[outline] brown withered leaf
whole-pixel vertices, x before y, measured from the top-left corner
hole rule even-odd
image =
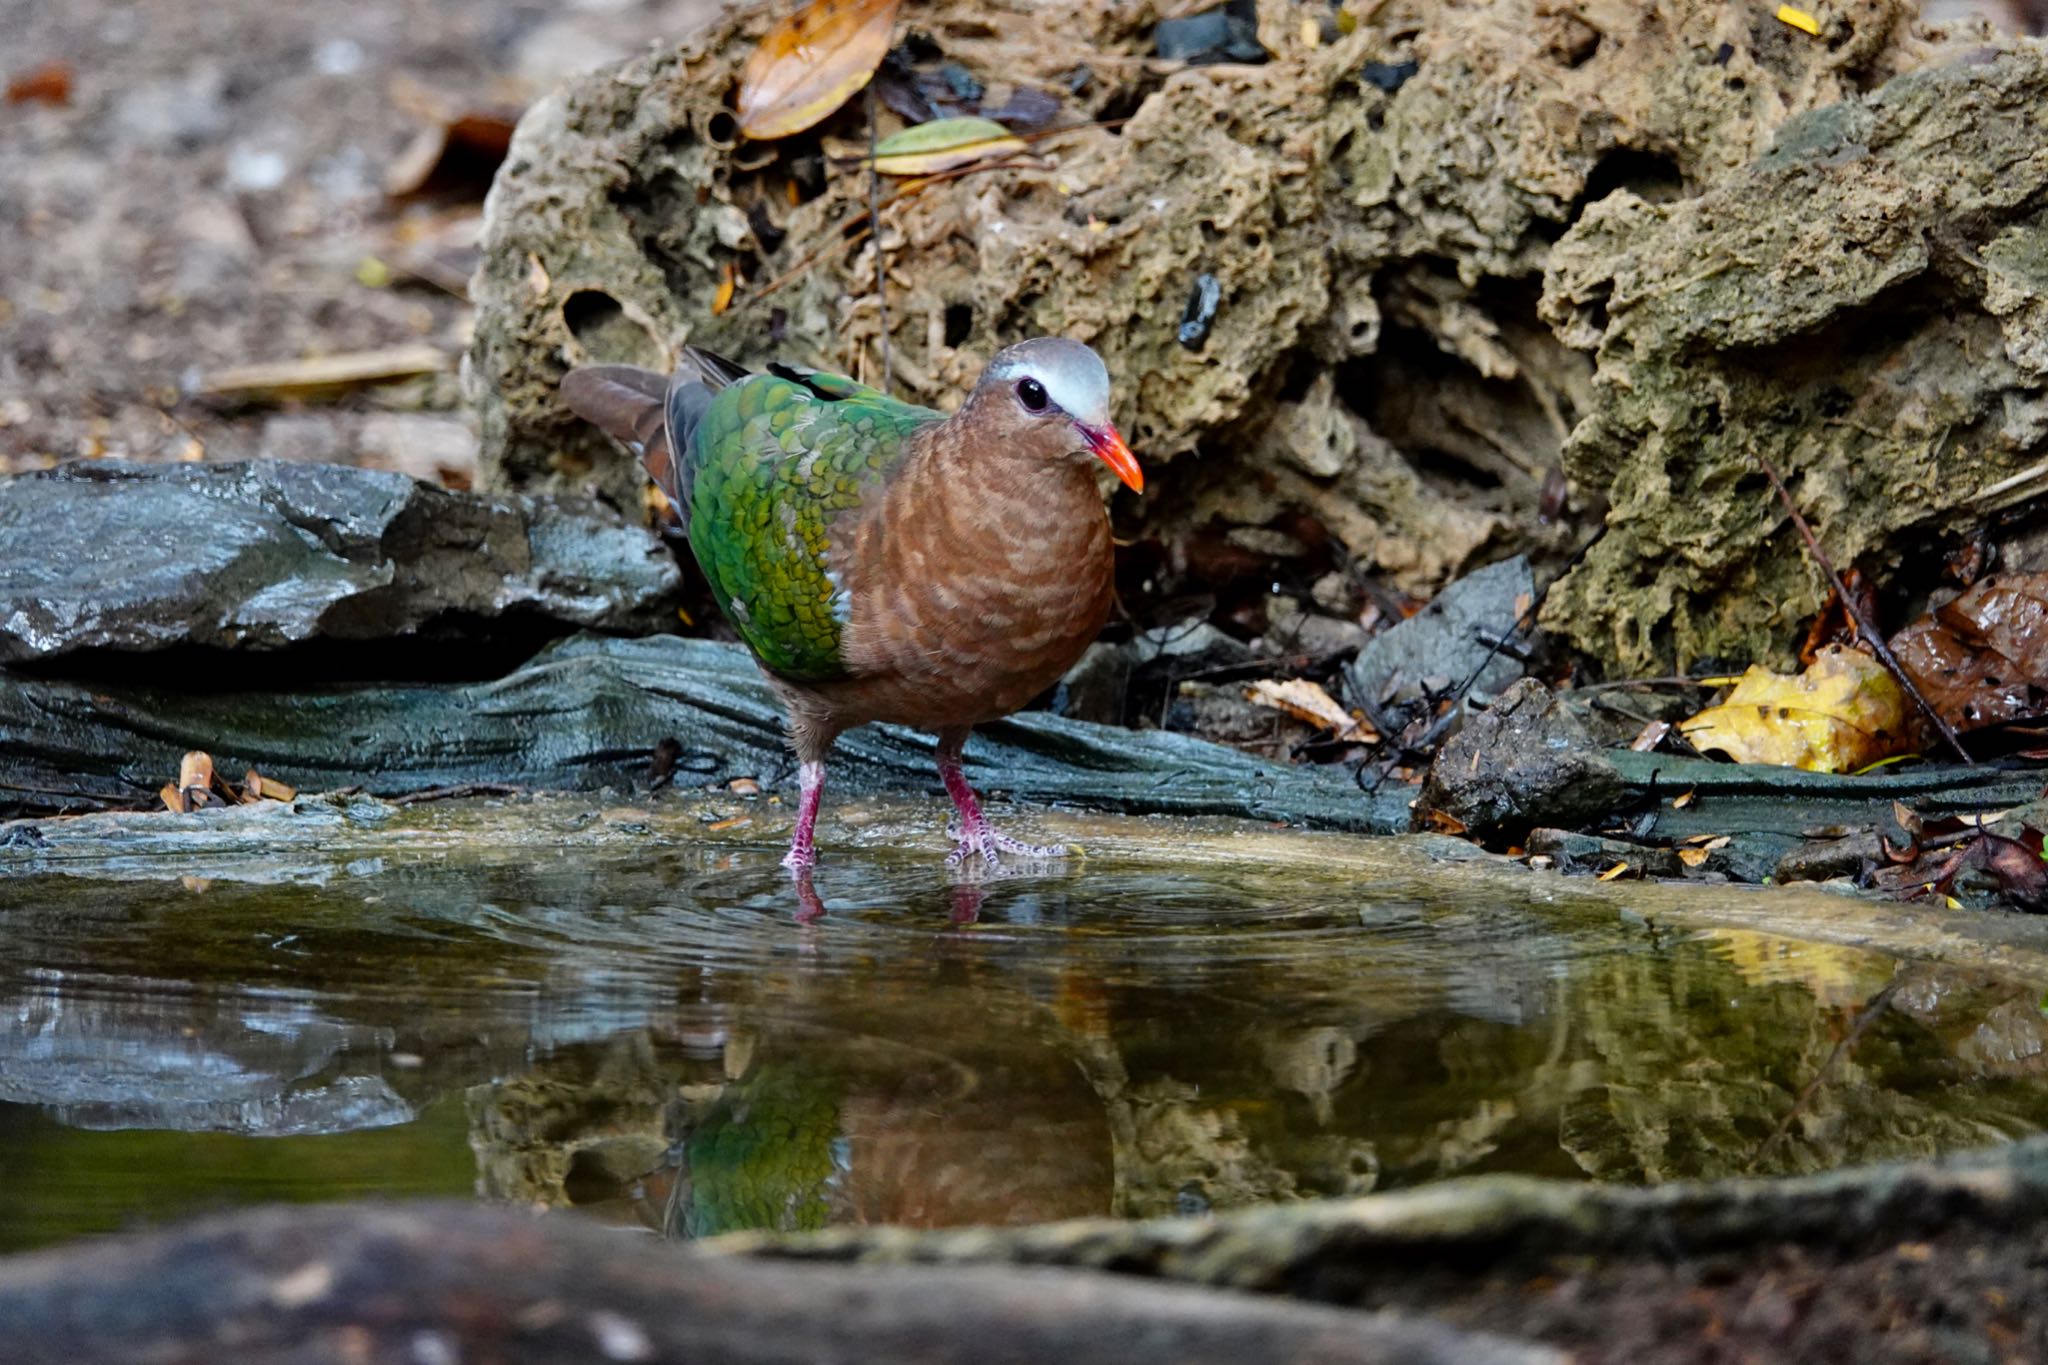
[[[1272,680],[1266,679],[1254,683],[1245,691],[1246,698],[1256,704],[1282,711],[1319,728],[1331,730],[1338,740],[1368,743],[1376,742],[1380,737],[1372,727],[1350,714],[1320,685],[1305,679]]]
[[[1857,625],[1840,593],[1832,591],[1811,626],[1798,654],[1802,666],[1812,666],[1820,649],[1830,644],[1855,645],[1859,638]],[[1864,620],[1874,621],[1879,617],[1879,607],[1875,587],[1859,569],[1852,567],[1843,574],[1843,581]]]
[[[53,59],[8,81],[5,98],[9,104],[44,103],[60,106],[70,104],[74,83],[73,70],[69,63]]]
[[[781,138],[804,131],[826,118],[867,84],[886,55],[900,0],[812,0],[769,31],[740,70],[735,103],[742,134],[758,140]]]
[[[287,802],[296,799],[296,789],[273,778],[267,778],[251,768],[246,775],[243,787],[243,801],[248,802],[264,800]]]
[[[1898,632],[1889,643],[1900,664],[1937,711],[1959,732],[2033,718],[2048,713],[2048,573],[2003,574],[1984,579],[1947,604]]]
[[[1631,750],[1637,752],[1652,752],[1668,737],[1674,727],[1670,721],[1654,720],[1647,723],[1630,744]]]
[[[394,200],[428,197],[481,201],[509,150],[519,113],[516,109],[464,111],[420,129],[387,169],[384,178],[384,192]]]
[[[214,791],[216,777],[212,757],[204,751],[189,751],[182,758],[178,777],[174,783],[167,783],[159,792],[160,797],[169,811],[181,814],[220,803]]]
[[[1973,828],[1956,842],[1930,840],[1928,847],[1898,851],[1886,845],[1887,864],[1873,869],[1868,884],[1904,899],[1945,898],[1953,904],[1957,889],[1988,890],[2013,907],[2037,913],[2048,911],[2048,863],[2042,856],[2043,835],[2038,829],[2022,826],[2013,838]]]

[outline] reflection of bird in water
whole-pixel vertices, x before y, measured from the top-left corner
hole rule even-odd
[[[1113,545],[1094,470],[1103,461],[1134,491],[1144,485],[1137,462],[1110,421],[1110,378],[1098,355],[1079,342],[1043,337],[1001,350],[953,417],[906,403],[843,377],[778,362],[756,375],[706,351],[684,347],[686,366],[672,380],[631,366],[584,366],[563,379],[562,400],[641,456],[721,608],[761,664],[786,709],[802,787],[787,865],[800,876],[815,863],[814,835],[827,757],[839,733],[875,720],[933,731],[939,774],[958,811],[959,842],[949,861],[998,862],[1002,852],[1043,859],[1062,852],[1010,840],[989,825],[963,773],[961,753],[972,726],[1018,711],[1069,669],[1100,630],[1113,599]]]
[[[1019,1058],[1013,1046],[986,1072],[923,1050],[884,1044],[888,1057],[846,1058],[846,1072],[818,1066],[833,1059],[829,1046],[806,1058],[766,1058],[712,1101],[675,1146],[680,1166],[663,1214],[664,1235],[696,1239],[741,1229],[807,1231],[833,1224],[889,1223],[917,1227],[1006,1224],[1105,1214],[1110,1210],[1113,1178],[1111,1142],[1100,1103],[1075,1069],[1050,1049]]]

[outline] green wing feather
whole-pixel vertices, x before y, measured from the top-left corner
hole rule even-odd
[[[718,391],[690,435],[689,543],[724,613],[763,662],[777,673],[797,681],[824,681],[846,676],[839,643],[849,604],[827,566],[831,526],[900,462],[908,435],[942,415],[898,400],[842,376],[778,367],[776,372],[749,376]]]

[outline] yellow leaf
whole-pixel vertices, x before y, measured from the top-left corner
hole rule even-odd
[[[1704,847],[1682,848],[1677,851],[1679,859],[1686,867],[1696,868],[1704,864],[1710,855],[1710,850]]]
[[[790,136],[816,125],[867,84],[886,55],[900,0],[813,0],[769,31],[741,69],[735,102],[741,131],[750,138],[766,140]]]
[[[898,176],[928,175],[1027,151],[1027,145],[1001,124],[987,118],[963,117],[934,120],[907,128],[877,143],[875,150],[875,169],[883,174]]]
[[[729,262],[723,265],[721,281],[715,293],[712,303],[712,312],[714,316],[722,314],[729,309],[736,289],[736,277],[733,265]]]
[[[1617,879],[1629,870],[1629,864],[1625,861],[1616,864],[1600,874],[1597,879],[1603,883]]]
[[[1813,36],[1818,36],[1821,32],[1820,23],[1811,13],[1788,4],[1780,6],[1777,10],[1775,16],[1779,21]]]
[[[1896,680],[1873,658],[1833,645],[1821,651],[1812,665],[1799,675],[1777,675],[1752,666],[1723,701],[1680,723],[1680,732],[1701,752],[1720,751],[1739,763],[1790,766],[1821,772],[1841,772],[1860,768],[1887,755],[1913,748],[1905,697]]]

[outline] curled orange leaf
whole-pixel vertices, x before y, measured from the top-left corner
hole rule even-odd
[[[886,55],[900,0],[812,0],[768,32],[740,71],[736,107],[741,131],[748,137],[765,140],[790,136],[816,125],[867,84]]]

